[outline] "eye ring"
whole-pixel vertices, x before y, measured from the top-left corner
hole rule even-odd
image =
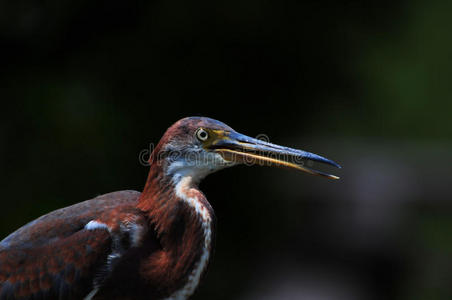
[[[198,139],[198,140],[202,141],[206,141],[209,137],[209,136],[208,132],[201,128],[199,128],[196,132],[196,136]]]

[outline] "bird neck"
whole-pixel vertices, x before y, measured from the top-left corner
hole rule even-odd
[[[199,179],[186,172],[176,173],[171,173],[165,172],[165,164],[153,163],[150,168],[148,178],[142,193],[139,199],[137,207],[148,215],[153,222],[158,235],[163,235],[169,233],[176,228],[173,227],[179,222],[178,217],[185,217],[184,213],[191,214],[195,212],[192,219],[201,223],[211,223],[214,218],[213,210],[202,192],[198,188]]]
[[[163,280],[165,283],[170,282],[180,287],[177,293],[189,294],[193,292],[206,268],[208,263],[214,237],[214,214],[210,205],[191,176],[168,176],[161,164],[152,164],[147,182],[138,202],[138,208],[147,215],[159,238],[162,248],[160,256],[147,263],[148,272],[165,269],[167,277]]]

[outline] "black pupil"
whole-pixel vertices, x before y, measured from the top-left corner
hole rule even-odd
[[[207,133],[204,131],[200,131],[199,135],[201,139],[205,139],[207,137]]]

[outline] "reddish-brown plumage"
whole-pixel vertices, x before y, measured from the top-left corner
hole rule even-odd
[[[177,196],[172,182],[165,172],[167,155],[164,146],[178,136],[180,144],[193,137],[193,131],[207,121],[195,118],[182,120],[169,128],[152,154],[149,174],[143,193],[125,191],[108,194],[65,208],[55,211],[36,220],[19,229],[0,243],[0,299],[81,299],[97,288],[92,299],[163,299],[173,294],[184,286],[189,274],[200,258],[203,247],[202,223],[194,214],[192,209]],[[184,192],[201,200],[213,219],[213,211],[202,193],[194,186]],[[129,224],[141,229],[128,232],[124,229]],[[116,261],[109,258],[112,253],[120,253],[120,259]],[[133,246],[135,233],[139,234],[139,245]],[[86,230],[85,226],[92,221],[93,229]],[[105,224],[106,228],[95,228]],[[110,268],[110,263],[115,265]]]
[[[150,159],[151,166],[146,185],[140,197],[137,207],[144,212],[152,223],[162,246],[162,250],[149,258],[143,265],[141,271],[144,277],[154,282],[158,282],[160,287],[165,288],[172,293],[182,286],[187,275],[201,254],[202,245],[201,224],[198,218],[193,217],[193,211],[180,201],[176,195],[170,179],[165,174],[165,154],[162,148],[172,136],[181,136],[192,132],[203,123],[193,122],[184,126],[180,126],[179,121],[168,130],[154,150],[154,155]],[[196,198],[203,203],[213,217],[213,210],[203,194],[198,190],[194,188],[188,192],[196,194]]]
[[[264,151],[274,156],[288,153],[289,157],[300,155],[337,166],[334,162],[310,153],[262,142],[239,134],[223,123],[211,119],[198,117],[182,119],[169,128],[151,155],[149,176],[142,193],[131,191],[124,191],[107,194],[81,203],[52,212],[33,221],[19,229],[0,242],[0,300],[29,299],[152,299],[185,300],[194,292],[207,268],[215,237],[215,216],[210,204],[197,186],[200,180],[210,173],[239,162],[232,157],[234,153],[241,153],[240,157],[249,156],[258,161],[266,161],[258,151]],[[293,163],[282,162],[281,165],[332,178],[337,177],[302,167]]]

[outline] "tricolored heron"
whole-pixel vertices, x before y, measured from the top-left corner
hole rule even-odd
[[[315,154],[280,146],[242,135],[223,123],[204,117],[190,117],[178,121],[168,129],[151,155],[149,176],[142,193],[134,191],[122,191],[106,194],[87,201],[54,211],[35,220],[20,228],[0,242],[0,299],[187,299],[196,289],[208,265],[215,233],[215,215],[207,199],[198,188],[199,182],[207,175],[221,169],[246,162],[291,168],[334,179],[338,177],[307,168],[300,159],[320,162],[339,167],[335,162]]]

